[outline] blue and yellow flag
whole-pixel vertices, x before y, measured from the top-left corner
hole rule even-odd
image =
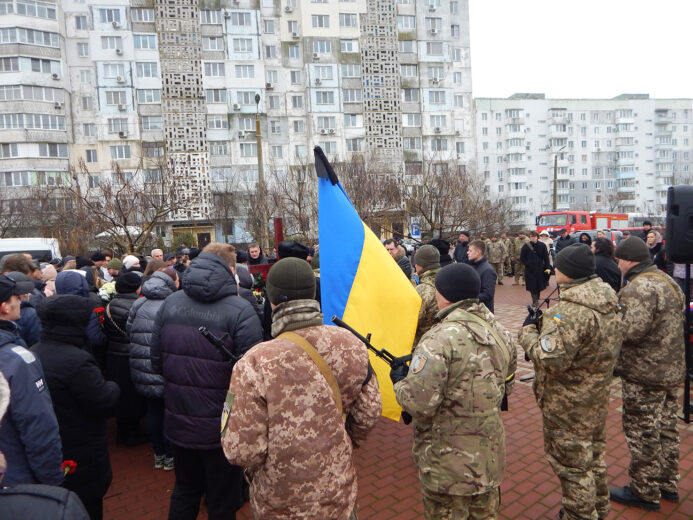
[[[409,280],[372,231],[360,218],[320,147],[315,147],[315,162],[319,187],[319,228],[321,296],[322,310],[326,324],[331,324],[330,319],[335,314],[363,336],[372,333],[371,342],[377,349],[385,349],[395,356],[404,356],[410,353],[416,329],[421,299]],[[378,377],[383,405],[383,416],[399,421],[401,409],[397,403],[389,375],[390,367],[370,351],[371,363]]]

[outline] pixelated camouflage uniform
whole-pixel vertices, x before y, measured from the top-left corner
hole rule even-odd
[[[425,334],[415,349],[408,376],[394,386],[398,403],[413,417],[414,425],[413,457],[418,467],[424,502],[424,512],[427,519],[468,517],[463,512],[452,508],[491,508],[483,518],[496,516],[498,502],[490,495],[497,494],[505,469],[505,436],[500,414],[500,405],[504,392],[511,393],[513,381],[507,377],[514,374],[516,366],[516,350],[510,333],[501,327],[487,308],[476,299],[468,299],[451,305],[440,311],[438,316],[442,321]],[[489,328],[493,327],[505,344],[499,346]],[[481,318],[486,325],[476,323],[468,314]],[[470,497],[463,501],[454,497]]]
[[[356,474],[352,458],[353,448],[361,444],[380,416],[382,407],[377,379],[373,374],[365,385],[369,363],[367,348],[349,332],[338,327],[322,325],[319,302],[312,300],[295,300],[280,304],[273,312],[272,335],[276,337],[284,331],[293,331],[311,343],[328,365],[337,380],[346,417],[346,425],[336,406],[333,394],[325,378],[309,356],[296,344],[286,339],[276,339],[256,345],[235,365],[229,391],[235,396],[226,427],[222,433],[222,447],[229,461],[245,468],[251,479],[250,502],[253,517],[265,519],[349,519],[355,507],[357,492]]]
[[[435,277],[441,268],[434,268],[426,271],[420,275],[420,283],[415,288],[422,300],[422,303],[419,312],[418,322],[412,349],[417,345],[421,338],[435,323],[435,317],[438,311],[438,305],[436,300]]]
[[[585,519],[595,520],[606,517],[610,505],[604,456],[605,428],[608,406],[609,386],[613,379],[613,371],[621,344],[621,317],[616,294],[609,285],[594,275],[561,285],[560,302],[544,312],[540,333],[534,325],[524,326],[519,333],[519,342],[532,361],[535,369],[533,388],[538,405],[542,412],[546,456],[561,483],[565,513],[564,520]]]
[[[511,266],[510,256],[512,255],[513,247],[513,243],[512,239],[506,237],[500,239],[505,247],[506,253],[503,259],[504,267],[506,273],[510,274],[512,270],[512,264]]]
[[[674,280],[648,263],[633,267],[626,275],[628,282],[619,292],[619,299],[624,311],[624,332],[623,345],[615,373],[621,377],[623,405],[622,417],[624,433],[631,456],[629,470],[631,491],[644,500],[658,502],[661,491],[678,492],[679,435],[677,429],[677,388],[683,382],[685,372],[683,322],[684,294]]]
[[[495,270],[497,275],[497,279],[499,283],[502,282],[504,275],[503,261],[507,253],[506,249],[502,241],[498,240],[496,241],[490,241],[487,248],[486,254],[487,260]]]
[[[520,261],[520,257],[522,248],[525,244],[530,242],[529,238],[525,236],[524,238],[516,237],[513,241],[513,247],[511,256],[515,257],[514,258],[514,279],[516,284],[520,283],[521,280],[524,280],[524,264]]]

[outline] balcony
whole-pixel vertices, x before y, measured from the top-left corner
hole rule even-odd
[[[657,125],[664,125],[673,123],[675,121],[673,117],[667,114],[657,114],[654,123]]]
[[[655,157],[654,161],[656,165],[657,164],[662,164],[673,163],[673,158],[671,157]]]

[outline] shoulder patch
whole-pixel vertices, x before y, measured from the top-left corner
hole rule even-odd
[[[410,370],[414,375],[420,372],[425,366],[427,359],[424,355],[417,354],[412,358],[410,365]]]
[[[555,314],[553,317],[554,320],[558,323],[562,322],[563,316],[559,314]]]
[[[557,342],[555,338],[548,336],[541,338],[540,342],[542,350],[547,353],[551,353],[554,352],[557,346]]]
[[[17,345],[11,349],[16,354],[22,358],[25,363],[29,364],[34,362],[36,358],[30,351],[25,348],[21,346]]]
[[[223,435],[225,432],[235,396],[233,392],[227,390],[227,393],[221,416],[221,434]]]

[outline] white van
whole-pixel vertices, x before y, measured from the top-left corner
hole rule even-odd
[[[58,240],[53,238],[8,238],[4,239],[0,239],[0,258],[6,255],[16,253],[30,253],[35,260],[47,262],[54,258],[61,258]]]

